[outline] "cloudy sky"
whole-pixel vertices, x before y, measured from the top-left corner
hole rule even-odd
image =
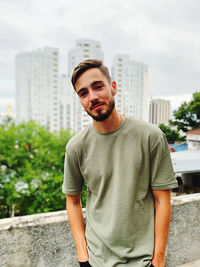
[[[75,46],[76,39],[83,38],[95,39],[101,42],[104,53],[104,61],[110,67],[115,54],[129,54],[131,58],[147,64],[149,68],[149,86],[150,94],[154,97],[163,97],[172,101],[172,107],[177,107],[182,101],[190,99],[193,92],[200,90],[200,0],[194,0],[83,0],[0,0],[0,111],[2,111],[7,103],[14,104],[15,92],[15,73],[14,69],[15,55],[20,52],[31,51],[44,46],[52,46],[60,49],[60,73],[65,73],[67,69],[67,52]]]

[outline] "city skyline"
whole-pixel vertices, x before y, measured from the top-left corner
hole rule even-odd
[[[59,74],[59,48],[45,47],[32,51],[21,53],[16,55],[15,65],[16,73],[16,123],[32,119],[47,127],[51,131],[70,128],[75,132],[78,132],[88,126],[92,121],[90,117],[83,109],[70,81],[73,70],[77,64],[83,60],[90,58],[104,60],[104,54],[101,48],[101,42],[89,39],[77,39],[75,47],[70,50],[68,54],[68,71],[67,75],[63,75]],[[148,87],[148,67],[146,64],[132,60],[130,55],[116,55],[113,61],[111,71],[111,78],[115,80],[118,84],[117,88],[116,107],[119,113],[148,121],[148,98],[149,94]]]
[[[200,60],[199,55],[200,37],[199,33],[200,29],[198,26],[200,22],[199,14],[200,2],[196,1],[165,1],[132,1],[128,0],[125,6],[122,1],[92,1],[87,0],[83,2],[77,0],[73,3],[62,0],[58,2],[52,1],[29,1],[29,5],[23,0],[17,2],[12,0],[8,1],[2,0],[0,4],[0,19],[1,21],[0,32],[2,39],[0,43],[0,63],[1,67],[0,76],[0,112],[5,105],[14,103],[15,89],[14,60],[16,54],[26,51],[36,50],[41,47],[47,46],[60,48],[60,72],[66,74],[67,72],[67,53],[74,45],[76,40],[80,38],[87,38],[97,40],[101,42],[104,53],[105,63],[110,68],[115,54],[129,54],[135,61],[144,62],[149,66],[149,86],[150,94],[154,97],[164,97],[170,100],[172,104],[172,109],[178,106],[185,100],[189,100],[193,92],[199,91],[199,76]]]

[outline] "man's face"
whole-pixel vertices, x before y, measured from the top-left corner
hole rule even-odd
[[[112,112],[115,106],[114,96],[116,93],[116,83],[114,82],[110,83],[100,70],[97,68],[93,68],[84,72],[78,79],[75,85],[75,89],[80,99],[82,105],[86,111],[94,120],[98,121],[102,121],[108,118]]]

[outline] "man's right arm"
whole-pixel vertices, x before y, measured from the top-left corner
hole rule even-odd
[[[75,195],[66,195],[66,203],[68,218],[70,226],[73,236],[76,246],[78,259],[79,262],[86,262],[90,259],[89,258],[87,247],[87,244],[85,236],[85,228],[83,215],[82,211],[81,200],[81,196],[82,195],[79,194]]]

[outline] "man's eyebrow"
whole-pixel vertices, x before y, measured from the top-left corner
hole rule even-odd
[[[78,90],[77,93],[78,95],[83,91],[87,90],[87,88],[82,88]]]
[[[97,81],[94,81],[91,85],[93,88],[96,84],[100,83],[103,83],[103,81],[101,80]]]

